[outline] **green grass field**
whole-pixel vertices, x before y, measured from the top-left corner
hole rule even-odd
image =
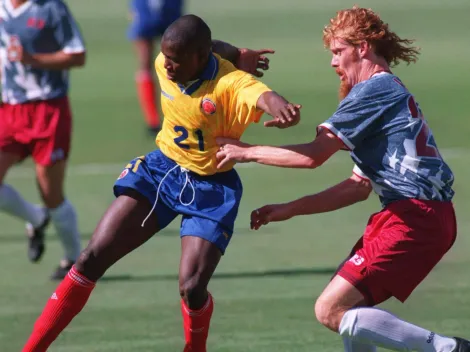
[[[320,169],[312,171],[284,170],[257,166],[238,168],[246,186],[235,235],[210,285],[216,302],[208,350],[224,352],[342,351],[341,339],[314,321],[313,303],[331,276],[332,272],[361,234],[370,213],[380,208],[375,195],[365,202],[332,214],[298,218],[253,232],[249,230],[249,215],[252,209],[267,203],[284,201],[320,190],[351,175],[352,163],[346,153],[335,157]],[[416,38],[423,55],[417,65],[400,67],[395,70],[415,95],[432,127],[437,141],[456,175],[455,197],[460,237],[447,256],[404,305],[393,301],[383,305],[405,318],[444,334],[470,336],[469,256],[470,204],[469,168],[470,126],[467,105],[470,90],[467,77],[470,48],[468,44],[470,2],[463,0],[368,1],[360,2],[360,6],[373,6],[401,36]],[[67,188],[69,198],[77,207],[85,246],[98,220],[113,199],[112,184],[129,159],[152,150],[154,144],[145,134],[134,89],[135,60],[125,34],[127,23],[127,1],[107,0],[68,0],[69,4],[81,26],[88,44],[88,62],[86,68],[74,72],[71,95],[75,116],[75,132]],[[329,65],[330,56],[322,47],[320,31],[337,9],[354,5],[344,0],[293,0],[286,2],[263,0],[191,0],[186,10],[204,17],[212,28],[214,37],[252,48],[272,47],[277,51],[271,61],[271,70],[263,80],[290,99],[303,105],[301,124],[292,129],[279,131],[253,126],[243,138],[247,141],[278,144],[312,140],[315,134],[315,127],[336,109],[338,79]],[[183,344],[177,278],[180,246],[176,223],[113,267],[97,287],[84,310],[63,333],[50,350],[58,352],[93,351],[181,351]],[[31,265],[26,259],[26,242],[21,222],[2,215],[0,219],[0,352],[19,351],[56,284],[47,279],[62,253],[53,229],[48,233],[47,252],[39,265]],[[25,163],[11,172],[6,180],[32,201],[38,201],[31,163]]]

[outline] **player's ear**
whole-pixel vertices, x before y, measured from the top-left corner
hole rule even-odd
[[[373,50],[370,44],[366,41],[361,41],[357,47],[358,47],[358,50],[360,58],[364,58],[369,52],[371,50]]]
[[[205,50],[201,49],[199,51],[198,49],[197,55],[198,61],[201,62],[205,61],[206,57],[207,59],[207,54]]]
[[[198,57],[199,61],[206,61],[211,52],[211,47],[207,48],[201,48],[198,52]]]

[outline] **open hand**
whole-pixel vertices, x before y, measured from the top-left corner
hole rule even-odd
[[[300,110],[302,106],[298,104],[286,103],[284,104],[280,104],[273,107],[273,119],[268,121],[264,122],[264,127],[276,127],[282,129],[294,126],[298,124],[300,120]]]
[[[245,48],[242,48],[238,50],[240,54],[236,64],[237,68],[253,75],[257,77],[261,77],[265,74],[261,70],[265,71],[269,69],[269,59],[264,54],[274,54],[275,50],[269,49],[253,50]]]
[[[30,64],[32,61],[32,56],[24,50],[24,49],[18,37],[13,35],[10,39],[10,43],[8,47],[7,48],[7,57],[9,61],[14,62],[20,62],[24,64]]]
[[[217,168],[220,169],[226,165],[231,162],[248,162],[247,155],[247,150],[250,145],[239,141],[239,140],[228,138],[220,137],[216,139],[216,141],[220,148],[216,155],[218,163]]]
[[[258,230],[261,226],[266,225],[270,222],[276,222],[288,220],[292,217],[291,210],[288,204],[274,204],[270,205],[267,205],[255,210],[251,214],[250,228],[254,230]]]

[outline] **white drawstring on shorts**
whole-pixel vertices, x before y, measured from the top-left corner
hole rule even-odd
[[[181,172],[185,173],[186,179],[185,177],[185,182],[182,188],[180,193],[179,198],[180,203],[184,206],[188,206],[192,204],[195,198],[195,189],[188,175],[189,171],[188,169],[181,167]],[[191,186],[193,193],[191,201],[188,203],[184,203],[182,200],[182,196],[185,189],[188,184]]]
[[[140,227],[144,227],[145,223],[151,215],[155,209],[156,206],[158,202],[160,189],[165,179],[171,172],[179,167],[180,167],[181,171],[181,172],[185,173],[186,178],[183,186],[179,195],[179,199],[180,203],[184,206],[188,206],[192,204],[195,198],[195,189],[188,175],[189,171],[188,169],[181,167],[177,164],[175,166],[168,171],[167,172],[163,177],[160,182],[157,188],[156,198],[151,210],[143,221]],[[188,184],[191,186],[193,193],[192,200],[188,203],[184,203],[182,200],[182,196],[185,189]]]

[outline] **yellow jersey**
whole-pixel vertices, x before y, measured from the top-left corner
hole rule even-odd
[[[234,162],[220,170],[217,169],[216,153],[219,147],[216,142],[216,137],[226,137],[239,139],[250,123],[259,121],[264,111],[255,108],[261,94],[270,90],[267,86],[246,72],[237,69],[228,61],[215,54],[211,54],[207,65],[200,78],[184,86],[168,80],[164,65],[164,56],[160,52],[155,61],[155,67],[161,88],[161,102],[164,119],[162,130],[157,134],[156,143],[162,152],[181,166],[201,175],[210,175],[220,172],[227,171],[233,168]]]

